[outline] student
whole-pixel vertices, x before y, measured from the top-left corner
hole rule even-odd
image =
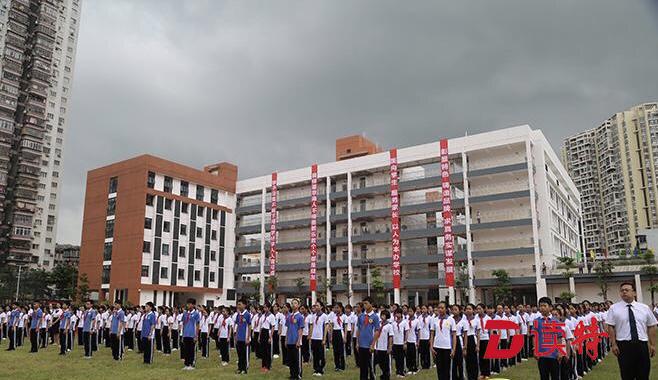
[[[236,331],[235,338],[235,345],[238,357],[238,368],[235,374],[247,374],[249,364],[249,349],[251,334],[251,322],[252,324],[251,314],[246,310],[247,303],[243,298],[237,302],[237,308],[238,310],[234,324]]]
[[[183,339],[184,361],[184,366],[183,370],[194,370],[196,351],[196,343],[198,339],[201,319],[201,314],[196,309],[196,300],[192,298],[189,298],[186,303],[186,310],[183,315],[183,325],[182,329]]]
[[[345,362],[345,348],[350,346],[345,342],[349,342],[346,333],[347,326],[349,325],[347,316],[343,314],[343,308],[342,303],[337,302],[333,309],[333,313],[329,322],[331,325],[331,340],[333,348],[333,352],[335,368],[335,371],[344,371],[346,367]]]
[[[132,351],[134,346],[134,329],[135,325],[134,316],[134,308],[126,308],[125,326],[124,343],[127,351]]]
[[[464,352],[463,331],[465,329],[462,323],[464,316],[460,305],[452,305],[450,309],[451,315],[457,324],[456,329],[456,344],[455,353],[452,362],[452,380],[464,380]]]
[[[375,333],[379,328],[380,324],[380,320],[376,313],[374,312],[371,297],[367,297],[363,300],[363,304],[365,311],[359,316],[357,324],[358,327],[357,336],[359,351],[359,356],[360,380],[374,380],[375,378],[373,368],[373,357],[375,342]]]
[[[110,338],[112,350],[112,355],[114,360],[117,361],[123,359],[123,336],[125,328],[125,313],[122,308],[122,303],[118,299],[114,304],[114,310],[112,314],[110,329]]]
[[[274,315],[270,313],[270,304],[266,303],[262,308],[263,310],[261,318],[259,338],[260,338],[259,346],[261,351],[261,362],[262,360],[261,372],[266,373],[271,370],[272,358],[272,348],[274,336],[273,335],[273,328],[276,323],[276,320]]]
[[[171,351],[177,351],[179,347],[179,340],[178,323],[177,318],[178,316],[176,308],[171,309],[171,314],[168,313],[167,322],[168,329],[170,334],[171,347]]]
[[[40,348],[46,348],[49,339],[48,335],[52,324],[52,316],[49,307],[46,306],[43,312],[43,317],[39,326],[39,340]]]
[[[261,354],[259,346],[259,338],[261,318],[261,310],[257,306],[253,305],[249,308],[252,315],[251,324],[252,330],[252,337],[250,343],[250,347],[256,358],[260,360],[260,354]]]
[[[290,303],[285,303],[282,307],[277,317],[277,323],[279,327],[280,340],[282,363],[284,366],[288,366],[287,345],[287,330],[286,319],[290,313],[291,307]]]
[[[97,311],[96,317],[94,322],[95,324],[95,329],[92,335],[92,352],[98,351],[98,348],[102,341],[102,336],[104,332],[104,325],[101,311],[103,310],[103,307],[99,307]]]
[[[418,372],[417,350],[418,336],[418,327],[419,321],[416,317],[416,307],[409,307],[407,310],[407,323],[409,328],[407,334],[405,354],[406,353],[405,361],[406,359],[407,374],[414,375]]]
[[[636,291],[634,282],[623,282],[620,286],[620,301],[614,304],[609,308],[606,322],[609,327],[609,332],[612,352],[617,356],[619,368],[623,379],[650,379],[651,358],[656,353],[656,329],[657,321],[648,306],[635,301]]]
[[[478,356],[480,332],[479,319],[474,315],[475,311],[475,306],[472,304],[468,304],[464,310],[465,317],[459,323],[458,330],[462,331],[462,341],[464,342],[463,355],[465,362],[466,371],[468,380],[478,380]]]
[[[164,311],[162,305],[157,307],[156,316],[157,320],[156,321],[155,334],[156,352],[162,352],[163,346],[162,332],[163,320]]]
[[[437,374],[438,380],[451,380],[451,362],[454,357],[457,344],[456,334],[457,328],[455,320],[452,316],[447,315],[447,304],[442,301],[438,304],[437,311],[438,313],[430,328],[430,339],[432,342],[432,352],[434,357],[437,370]]]
[[[309,326],[311,325],[311,315],[308,311],[307,307],[303,305],[299,306],[299,311],[304,318],[304,328],[302,331],[302,360],[304,364],[308,363],[311,359],[311,345],[308,336],[310,330]]]
[[[558,320],[552,317],[552,303],[549,297],[543,297],[538,300],[539,311],[541,316],[534,321],[534,328],[538,342],[549,341],[553,341],[557,342],[564,339],[564,334],[560,334],[552,331],[546,331],[549,324],[559,323]],[[541,380],[558,380],[560,375],[558,360],[564,356],[557,350],[551,350],[541,345],[540,344],[536,351],[543,354],[537,358],[538,368]],[[553,336],[547,339],[548,334]]]
[[[390,380],[391,360],[390,356],[391,356],[394,333],[393,326],[389,323],[390,315],[389,310],[382,310],[380,313],[380,326],[375,333],[374,340],[376,342],[375,349],[375,363],[378,364],[382,373],[380,377],[381,380]]]
[[[313,306],[314,310],[314,314],[311,315],[310,323],[311,323],[310,327],[311,347],[313,360],[314,376],[320,376],[324,374],[324,368],[326,363],[325,358],[325,349],[327,330],[326,331],[327,317],[322,311],[323,306],[319,301]]]
[[[69,336],[69,332],[71,327],[70,322],[71,313],[69,309],[69,305],[66,303],[63,304],[64,307],[63,312],[59,313],[59,339],[60,351],[59,355],[66,355],[68,343]]]
[[[495,374],[501,373],[502,370],[507,367],[507,359],[493,359],[493,365],[492,372]],[[494,332],[500,336],[500,341],[499,345],[501,349],[508,349],[507,340],[508,329],[501,330],[497,330]],[[504,308],[502,304],[498,304],[496,307],[496,312],[494,316],[493,315],[493,320],[507,320],[504,314]]]
[[[30,336],[31,348],[30,353],[38,353],[38,340],[39,330],[42,323],[44,314],[38,301],[33,304],[33,310],[30,323]]]
[[[227,307],[222,307],[221,314],[218,319],[218,323],[216,325],[218,329],[219,350],[221,359],[221,365],[226,367],[229,363],[229,342],[231,337],[230,335],[232,330],[233,324],[233,319],[229,315]]]
[[[272,335],[272,354],[274,359],[279,358],[280,350],[280,337],[279,330],[280,326],[279,321],[279,316],[282,315],[279,309],[279,305],[275,303],[272,306],[271,312],[274,317],[275,322],[272,327],[273,330]]]
[[[418,335],[419,339],[418,344],[418,348],[420,359],[421,369],[425,370],[430,368],[431,363],[430,342],[430,327],[432,320],[432,316],[429,315],[429,310],[427,306],[423,305],[421,307],[421,314],[419,318],[418,327]]]
[[[20,315],[20,310],[17,303],[12,303],[11,310],[9,314],[8,321],[8,327],[7,331],[9,338],[9,345],[6,351],[11,351],[15,350],[17,346],[17,342],[18,326]]]
[[[348,304],[349,305],[345,305],[344,311],[345,321],[344,326],[345,324],[345,343],[344,348],[345,356],[347,357],[352,355],[352,345],[353,329],[353,325],[352,321],[354,314],[352,310],[352,306]]]
[[[357,337],[358,329],[358,320],[359,316],[363,313],[363,304],[360,302],[355,305],[354,312],[350,320],[350,323],[352,326],[353,333],[352,338],[352,350],[354,354],[355,364],[358,369],[360,362],[358,354],[359,354],[359,346]]]
[[[393,357],[395,361],[396,373],[396,377],[405,377],[405,350],[407,346],[407,338],[410,330],[408,322],[403,316],[403,312],[401,308],[397,308],[394,313],[394,321],[391,323],[393,335],[392,350]]]
[[[82,317],[82,322],[78,324],[81,325],[83,333],[82,332],[83,337],[84,355],[85,359],[91,359],[93,350],[92,347],[92,343],[95,342],[96,337],[97,325],[96,326],[97,311],[93,307],[92,301],[87,300],[85,304],[86,309]]]
[[[103,318],[103,337],[104,343],[106,348],[111,348],[111,343],[110,332],[112,315],[112,311],[110,307],[108,307],[105,311],[102,316]]]
[[[145,315],[145,310],[144,306],[140,306],[142,307],[139,307],[137,313],[135,313],[134,318],[136,319],[135,326],[136,334],[135,334],[137,342],[137,352],[140,354],[144,353],[143,352],[141,333],[142,329],[143,319]]]
[[[479,370],[482,377],[487,378],[491,375],[491,360],[483,358],[485,354],[489,340],[489,330],[486,329],[486,325],[491,319],[490,315],[486,312],[491,310],[485,304],[479,303],[476,308],[477,315],[476,318],[480,327],[478,339],[479,344],[478,357]]]
[[[155,330],[155,326],[157,322],[156,317],[154,310],[155,306],[152,302],[147,302],[143,319],[142,320],[142,327],[140,339],[142,340],[143,358],[144,364],[153,364],[154,350],[153,343]]]
[[[305,319],[299,311],[299,300],[294,299],[291,305],[291,309],[286,319],[286,333],[287,357],[288,355],[287,363],[289,368],[290,380],[297,380],[302,378],[302,359],[300,349],[302,342],[303,331],[305,323]]]
[[[169,356],[172,352],[171,348],[170,327],[170,310],[168,307],[164,307],[164,313],[159,317],[162,319],[161,328],[161,334],[163,353],[165,356]]]

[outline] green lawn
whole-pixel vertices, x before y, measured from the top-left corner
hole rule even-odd
[[[6,352],[7,341],[0,343],[0,379],[17,379],[50,380],[54,378],[96,380],[105,379],[135,380],[154,379],[231,379],[235,378],[250,379],[262,378],[259,361],[252,357],[249,376],[238,376],[233,373],[236,369],[235,358],[235,351],[231,351],[231,365],[221,368],[216,352],[210,359],[199,359],[196,371],[181,371],[182,363],[179,359],[179,353],[175,352],[169,357],[156,353],[155,362],[151,367],[143,365],[141,356],[134,352],[127,352],[123,362],[113,362],[109,348],[101,348],[91,360],[83,360],[80,347],[75,347],[73,352],[65,357],[58,356],[58,346],[52,346],[35,354],[28,354],[29,348],[24,346],[13,352]],[[539,379],[534,360],[530,360],[505,372],[497,378],[515,380],[526,380]],[[615,357],[610,355],[586,378],[595,379],[619,379],[617,363]],[[352,358],[348,358],[348,371],[336,374],[333,370],[333,361],[329,351],[324,379],[359,379]],[[288,379],[288,370],[281,365],[281,359],[275,359],[273,369],[268,378]],[[436,379],[436,371],[432,369],[409,377],[420,380]],[[304,378],[312,378],[312,368],[307,365],[304,368]],[[658,360],[654,359],[652,365],[652,376],[658,375]]]

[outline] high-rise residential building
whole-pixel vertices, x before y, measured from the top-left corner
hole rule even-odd
[[[143,155],[90,171],[87,177],[80,255],[79,273],[87,276],[92,299],[129,301],[134,304],[143,304],[150,301],[160,305],[182,305],[189,296],[204,304],[225,304],[236,299],[233,287],[233,265],[235,190],[238,168],[228,163],[212,165],[199,170],[148,155]]]
[[[62,168],[62,152],[69,108],[80,17],[80,0],[0,0],[0,46],[2,50],[0,94],[0,261],[12,265],[30,265],[50,269],[54,262],[57,217]]]
[[[658,103],[644,103],[613,115],[597,127],[564,139],[563,161],[580,192],[583,216],[583,232],[585,249],[588,255],[594,254],[598,257],[614,257],[633,254],[638,230],[658,227],[658,213],[656,204],[658,164]]]

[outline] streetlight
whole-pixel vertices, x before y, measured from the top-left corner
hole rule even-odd
[[[20,285],[21,273],[22,266],[19,265],[18,268],[17,288],[16,289],[15,301],[18,302]]]
[[[361,264],[366,264],[367,266],[367,296],[370,297],[371,293],[371,276],[370,265],[374,263],[375,262],[371,259],[363,259]]]

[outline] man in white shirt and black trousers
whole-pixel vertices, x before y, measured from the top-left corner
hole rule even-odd
[[[648,380],[651,366],[650,358],[655,355],[656,324],[658,324],[655,317],[647,305],[635,301],[636,291],[634,283],[630,282],[623,282],[620,286],[620,295],[623,300],[614,304],[610,307],[606,321],[610,338],[612,352],[617,356],[622,380]]]

